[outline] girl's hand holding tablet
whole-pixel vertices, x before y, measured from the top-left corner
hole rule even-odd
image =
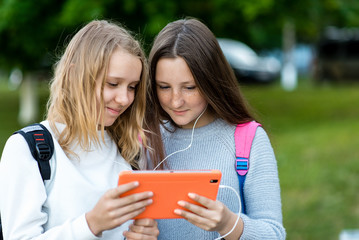
[[[152,199],[153,193],[148,191],[146,192],[137,193],[123,197],[120,197],[120,195],[139,186],[138,182],[133,182],[129,183],[120,185],[116,188],[108,190],[100,199],[92,210],[86,214],[86,219],[91,230],[96,236],[100,235],[104,230],[111,229],[120,226],[127,221],[135,217],[144,211],[146,206],[152,204]]]

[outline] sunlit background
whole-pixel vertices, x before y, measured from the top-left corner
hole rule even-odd
[[[185,17],[195,17],[203,21],[216,35],[226,56],[234,71],[244,94],[249,101],[269,135],[277,157],[281,187],[284,225],[287,231],[287,239],[337,239],[346,240],[358,238],[344,238],[345,233],[359,228],[359,90],[359,1],[347,0],[259,0],[255,1],[241,0],[89,0],[64,0],[60,1],[42,0],[0,0],[0,154],[8,137],[15,131],[25,125],[43,120],[48,94],[48,83],[52,75],[52,68],[72,35],[91,19],[107,19],[121,23],[134,33],[148,53],[154,37],[168,22]]]

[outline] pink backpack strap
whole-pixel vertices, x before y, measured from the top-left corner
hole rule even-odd
[[[242,176],[246,175],[249,169],[249,161],[248,161],[252,144],[256,131],[257,127],[262,125],[254,121],[250,121],[252,122],[242,123],[244,124],[238,124],[235,131],[235,136],[236,158],[236,170],[239,175]]]

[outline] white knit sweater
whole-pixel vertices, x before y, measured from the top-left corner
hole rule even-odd
[[[93,151],[85,152],[78,148],[74,151],[79,155],[79,160],[71,160],[67,157],[54,137],[55,152],[54,157],[50,160],[51,168],[51,180],[43,182],[36,162],[33,158],[25,140],[20,134],[12,135],[8,140],[3,151],[0,164],[0,208],[4,234],[4,239],[83,240],[99,239],[91,233],[85,218],[85,213],[91,210],[103,194],[108,190],[117,186],[118,175],[120,171],[131,169],[119,153],[117,147],[108,134],[105,133],[105,143],[102,142],[101,147],[93,147]],[[123,239],[122,232],[129,227],[127,223],[120,227],[103,233],[102,239],[115,240]],[[47,121],[42,123],[52,132]],[[58,125],[61,131],[64,126]]]

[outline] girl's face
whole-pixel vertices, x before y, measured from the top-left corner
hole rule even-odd
[[[162,58],[157,62],[156,71],[156,90],[161,106],[169,115],[174,122],[179,126],[183,128],[192,128],[194,123],[199,115],[206,109],[207,101],[204,99],[195,83],[193,76],[187,64],[182,57],[175,58]],[[204,126],[213,121],[213,116],[207,110],[197,122],[196,127]]]
[[[140,81],[142,68],[142,64],[139,58],[121,49],[116,49],[113,53],[110,59],[107,76],[105,76],[105,83],[103,92],[104,110],[104,127],[111,126],[120,115],[131,105],[134,100],[136,86]],[[101,98],[101,87],[102,79],[98,79],[96,85],[96,92],[97,108],[100,108]]]

